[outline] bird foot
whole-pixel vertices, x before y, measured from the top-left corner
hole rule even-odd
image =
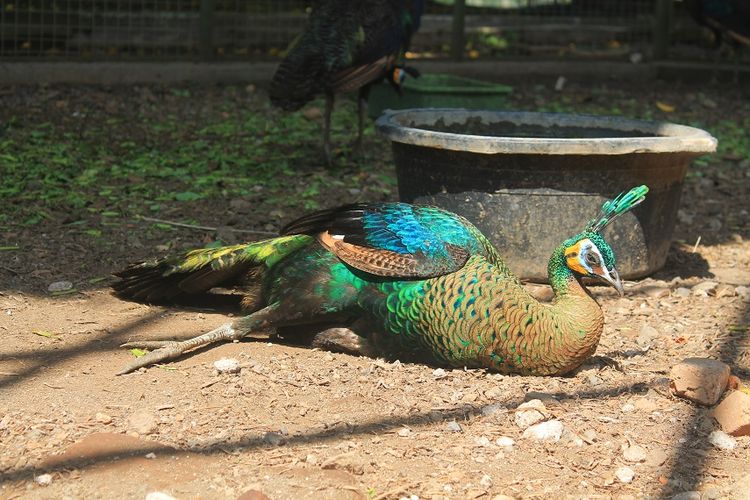
[[[234,329],[231,323],[227,323],[209,332],[193,338],[183,341],[169,341],[161,340],[128,342],[121,345],[121,347],[128,348],[156,349],[134,360],[117,373],[117,375],[122,375],[152,364],[174,359],[192,349],[219,341],[224,340],[238,340],[243,337],[246,332]]]

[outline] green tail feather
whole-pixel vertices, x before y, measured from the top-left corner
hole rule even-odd
[[[621,215],[632,209],[643,201],[650,188],[645,185],[641,185],[633,188],[627,192],[621,193],[612,200],[608,200],[602,205],[599,217],[592,220],[586,228],[586,231],[596,232],[600,232],[608,225]]]
[[[312,241],[312,237],[305,235],[291,235],[258,242],[224,247],[193,250],[181,256],[149,261],[133,265],[115,274],[120,280],[112,285],[118,295],[152,302],[171,300],[181,295],[205,292],[214,287],[230,284],[238,279],[251,268],[263,266],[270,268],[295,251],[307,245]]]

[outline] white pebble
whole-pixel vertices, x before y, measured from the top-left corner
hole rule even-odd
[[[151,452],[150,452],[144,456],[146,457],[144,458],[149,459],[155,459],[156,457],[155,453]]]
[[[462,428],[461,427],[458,423],[454,421],[449,421],[446,426],[449,431],[456,432],[462,432]]]
[[[631,483],[635,476],[635,472],[631,468],[627,467],[621,467],[616,470],[615,475],[620,482],[625,483]]]
[[[623,453],[623,457],[626,461],[636,463],[645,461],[647,457],[647,452],[642,446],[638,445],[632,445],[624,449]]]
[[[501,436],[495,441],[496,445],[507,448],[512,447],[515,445],[515,441],[511,438],[506,436]]]
[[[624,413],[631,413],[635,411],[635,406],[631,403],[627,403],[622,406],[621,411]]]
[[[238,373],[241,369],[240,363],[237,359],[231,358],[223,358],[214,362],[214,368],[220,373]]]
[[[52,283],[48,286],[48,291],[53,293],[56,292],[60,292],[69,290],[73,288],[73,284],[69,281],[60,281]]]
[[[441,368],[436,368],[432,373],[433,377],[436,379],[444,378],[447,375],[445,370]]]
[[[564,430],[563,424],[558,420],[551,420],[537,424],[530,427],[524,431],[522,437],[525,438],[529,438],[546,441],[559,441]]]
[[[711,444],[719,449],[730,450],[734,449],[736,447],[737,443],[736,439],[722,431],[716,430],[709,435],[708,439]]]
[[[478,446],[483,447],[487,447],[491,445],[491,444],[490,440],[486,437],[483,436],[475,438],[475,444]]]
[[[403,428],[398,431],[398,435],[401,437],[407,437],[411,435],[412,431],[408,428]]]
[[[46,473],[36,476],[35,479],[34,479],[36,483],[42,486],[49,486],[52,482],[53,479],[51,474]]]
[[[486,474],[480,479],[480,485],[486,488],[490,488],[492,486],[493,482],[491,476],[490,476]]]
[[[151,492],[146,495],[145,500],[176,500],[176,498],[166,493],[157,491],[155,492]]]

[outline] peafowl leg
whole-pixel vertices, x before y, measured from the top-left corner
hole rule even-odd
[[[134,348],[156,349],[141,357],[136,359],[121,370],[117,375],[125,374],[151,364],[157,363],[176,358],[190,350],[221,341],[235,341],[239,340],[251,332],[267,328],[273,325],[277,318],[278,306],[271,305],[233,322],[224,324],[209,332],[183,341],[137,341],[124,343],[120,347]]]
[[[324,126],[324,150],[327,162],[330,167],[332,163],[330,140],[331,118],[334,102],[334,94],[329,92],[325,94]]]
[[[369,91],[370,87],[369,85],[360,88],[358,98],[358,135],[356,145],[355,145],[358,154],[363,157],[363,137],[364,123],[367,112]]]

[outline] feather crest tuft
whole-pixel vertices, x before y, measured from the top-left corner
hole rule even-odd
[[[600,213],[598,217],[590,221],[585,230],[592,232],[600,232],[608,225],[621,215],[627,212],[643,202],[649,189],[646,185],[642,185],[633,188],[626,192],[621,193],[612,200],[608,200],[602,205]]]

